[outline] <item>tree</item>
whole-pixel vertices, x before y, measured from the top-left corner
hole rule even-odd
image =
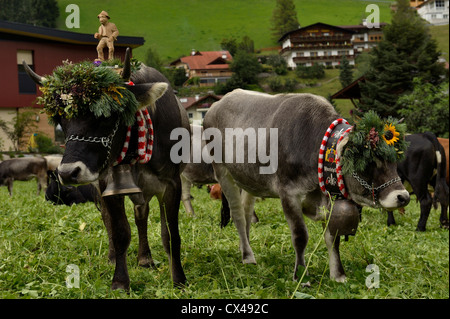
[[[400,95],[413,91],[413,77],[420,77],[427,82],[438,85],[442,80],[440,76],[444,74],[444,68],[438,61],[439,54],[436,42],[431,36],[424,21],[420,18],[415,10],[411,8],[408,0],[399,0],[397,10],[393,15],[391,24],[386,26],[383,31],[383,40],[370,53],[370,65],[369,70],[365,75],[365,83],[360,83],[361,93],[361,103],[359,107],[362,111],[375,110],[383,117],[399,115],[396,103]]]
[[[449,82],[444,82],[437,86],[426,82],[419,78],[414,78],[413,82],[414,86],[414,91],[410,94],[406,94],[399,98],[397,102],[400,115],[404,116],[408,128],[408,132],[413,133],[419,133],[427,131],[431,131],[439,137],[449,138],[449,112],[448,108],[449,102]]]
[[[339,79],[341,84],[343,88],[346,87],[352,82],[353,78],[353,73],[348,60],[347,59],[345,55],[344,55],[341,62],[340,69]]]
[[[273,12],[271,20],[272,28],[272,36],[274,41],[278,41],[281,37],[283,35],[288,32],[296,29],[300,27],[300,23],[298,21],[296,9],[293,0],[277,0],[276,6]]]
[[[258,61],[258,60],[254,55],[244,51],[238,51],[234,57],[232,63],[231,61],[230,69],[234,72],[233,76],[237,77],[239,79],[243,82],[247,84],[254,84],[258,83],[257,76],[262,70],[262,67]]]
[[[59,15],[59,8],[56,0],[17,0],[13,1],[7,0],[0,0],[0,20],[4,20],[9,21],[30,24],[39,26],[55,28],[56,26],[56,20]]]

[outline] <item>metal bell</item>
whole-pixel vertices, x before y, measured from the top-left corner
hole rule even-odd
[[[107,184],[106,188],[102,194],[102,197],[117,195],[128,195],[132,194],[141,193],[142,191],[134,182],[131,172],[130,165],[126,164],[121,164],[111,168],[109,174],[107,178]]]
[[[328,227],[330,231],[333,236],[342,236],[355,235],[359,222],[359,210],[356,204],[350,200],[342,199],[335,200],[333,208],[329,222]]]

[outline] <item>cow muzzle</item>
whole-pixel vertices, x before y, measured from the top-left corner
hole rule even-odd
[[[60,182],[64,185],[79,185],[92,183],[98,179],[99,175],[98,173],[92,173],[82,161],[78,161],[71,163],[63,163],[58,166],[58,174]]]

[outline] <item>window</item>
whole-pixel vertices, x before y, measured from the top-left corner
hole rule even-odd
[[[436,0],[435,3],[436,9],[441,10],[439,9],[444,9],[445,5],[445,1],[443,0]]]
[[[18,76],[19,86],[19,94],[36,94],[36,85],[34,81],[29,77],[24,68],[22,61],[25,61],[30,67],[34,71],[33,55],[33,51],[27,50],[18,50],[17,53]]]

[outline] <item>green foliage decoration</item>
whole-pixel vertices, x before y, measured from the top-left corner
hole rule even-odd
[[[138,109],[139,104],[132,92],[127,89],[123,79],[110,67],[100,66],[89,61],[85,61],[80,63],[74,63],[64,60],[63,65],[56,67],[52,75],[44,76],[43,85],[39,88],[42,92],[42,96],[38,97],[38,103],[44,105],[44,112],[48,115],[50,123],[55,123],[58,117],[63,117],[69,119],[84,115],[91,113],[97,118],[102,117],[110,117],[112,113],[119,113],[123,124],[128,125],[132,125],[135,120],[135,114]]]
[[[354,172],[360,173],[366,171],[370,165],[376,165],[375,160],[384,160],[393,163],[398,162],[404,159],[406,150],[408,145],[404,138],[406,131],[406,125],[401,123],[394,118],[390,117],[385,120],[381,119],[375,111],[369,111],[354,125],[353,130],[348,134],[349,139],[347,144],[345,145],[341,159],[343,174],[350,174]]]

